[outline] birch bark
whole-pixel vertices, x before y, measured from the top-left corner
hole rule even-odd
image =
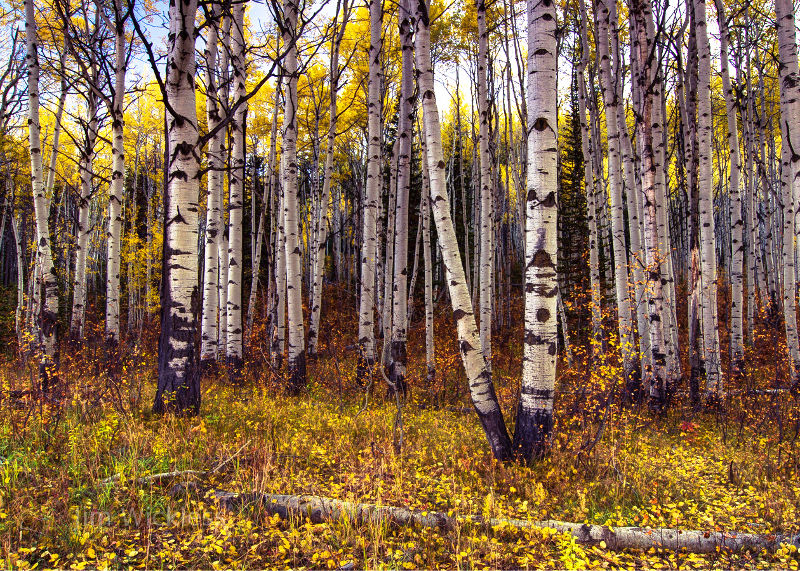
[[[198,237],[199,161],[197,152],[198,136],[195,94],[195,20],[198,0],[170,4],[166,86],[166,98],[172,109],[167,116],[170,157],[168,168],[168,183],[164,197],[164,242],[162,276],[162,320],[159,347],[158,385],[153,408],[155,412],[173,411],[185,414],[198,414],[200,405],[200,392],[198,368],[198,353],[195,347],[196,322],[193,304],[199,302],[197,257]]]
[[[612,17],[617,12],[609,8],[608,2],[614,0],[595,0],[595,15],[597,27],[597,45],[605,110],[606,129],[608,134],[608,170],[614,264],[615,295],[617,300],[619,341],[623,365],[623,373],[626,386],[638,384],[635,378],[637,372],[634,366],[634,343],[631,314],[630,297],[628,286],[628,263],[624,224],[624,205],[622,199],[622,187],[620,157],[620,137],[617,112],[619,101],[619,94],[614,85],[609,52],[610,39],[609,32]]]
[[[49,200],[45,192],[43,175],[40,130],[39,101],[39,81],[40,69],[38,49],[39,43],[33,0],[25,0],[26,64],[28,72],[28,130],[31,167],[31,180],[37,236],[36,240],[38,260],[35,279],[40,284],[41,292],[40,296],[41,306],[38,310],[38,339],[40,355],[39,373],[43,392],[48,392],[57,382],[58,350],[57,337],[58,311],[58,297],[56,276],[52,256],[48,221],[49,207]]]
[[[368,149],[366,194],[363,209],[363,230],[361,252],[361,277],[359,307],[359,323],[358,342],[359,348],[357,377],[362,381],[370,374],[375,362],[375,336],[374,329],[375,307],[375,279],[377,252],[377,225],[378,205],[381,183],[380,165],[381,155],[381,130],[380,99],[381,79],[380,61],[382,46],[381,34],[383,7],[382,0],[369,0],[370,32],[370,40],[368,56],[369,66],[368,97],[367,107],[368,119]]]
[[[729,31],[723,0],[715,0],[720,31],[720,53],[721,71],[727,118],[730,165],[729,192],[731,199],[730,216],[731,238],[731,266],[730,270],[731,286],[730,343],[731,367],[734,375],[742,374],[744,365],[743,334],[744,247],[743,234],[744,224],[740,183],[742,166],[739,145],[736,97],[731,82],[728,59]]]
[[[222,173],[222,149],[224,132],[221,130],[210,138],[207,155],[208,170],[207,179],[208,190],[205,239],[203,301],[201,328],[201,365],[207,366],[216,361],[218,350],[218,333],[217,324],[219,305],[219,252],[221,241],[222,211],[222,189],[224,177]],[[206,66],[206,105],[208,129],[213,130],[221,121],[218,87],[218,66],[219,20],[221,13],[221,4],[214,1],[205,52]]]
[[[527,94],[528,124],[532,130],[528,137],[525,250],[525,331],[522,378],[514,439],[514,448],[519,457],[527,461],[543,456],[549,446],[553,425],[553,401],[555,385],[557,344],[557,185],[558,146],[557,141],[556,9],[553,0],[527,0],[528,31],[528,73]]]
[[[112,138],[112,176],[109,190],[107,252],[106,332],[106,341],[113,345],[119,342],[120,328],[120,283],[122,216],[122,205],[124,198],[125,153],[124,144],[124,105],[127,59],[125,25],[125,8],[122,0],[114,0],[114,20],[115,46],[114,84],[111,102]]]
[[[703,357],[706,376],[706,397],[713,399],[718,398],[724,389],[721,370],[717,310],[717,292],[718,280],[716,262],[716,237],[713,207],[712,151],[711,80],[711,55],[707,29],[705,0],[694,0],[695,12],[695,31],[697,39],[698,61],[698,88],[697,93],[699,169],[698,173],[700,224],[701,279],[703,294],[701,300],[703,343]]]
[[[406,394],[407,342],[407,322],[408,224],[409,197],[411,189],[411,157],[415,98],[413,80],[413,22],[411,6],[411,0],[401,0],[400,8],[400,32],[402,56],[402,71],[398,126],[399,139],[398,144],[396,219],[395,223],[393,304],[390,377],[394,390]]]
[[[239,379],[243,362],[242,288],[243,246],[243,211],[246,144],[245,134],[247,111],[247,102],[238,105],[231,122],[232,162],[229,172],[230,189],[229,210],[227,300],[227,342],[226,351],[228,368],[230,377],[235,380]],[[246,54],[244,20],[245,2],[234,2],[232,10],[232,19],[230,36],[232,79],[234,87],[234,100],[238,103],[246,96]]]
[[[434,79],[431,56],[430,22],[428,1],[419,1],[416,6],[415,59],[419,91],[423,110],[424,135],[426,143],[425,159],[427,163],[430,181],[431,199],[441,255],[457,328],[460,351],[470,389],[471,398],[495,457],[499,459],[509,459],[512,454],[511,443],[486,362],[479,345],[480,341],[471,302],[446,193],[445,168],[441,140],[441,131],[434,87]]]
[[[489,149],[489,111],[487,69],[489,64],[488,47],[488,33],[486,21],[486,0],[475,0],[477,15],[478,40],[477,89],[479,112],[479,157],[480,169],[479,173],[481,210],[480,211],[480,262],[479,283],[480,333],[481,349],[487,362],[488,371],[491,371],[492,354],[491,343],[492,317],[493,241],[494,228],[493,221],[494,212],[493,197],[494,187],[492,179],[491,164]]]
[[[291,394],[298,394],[306,386],[306,367],[302,297],[302,266],[301,241],[299,225],[297,142],[298,69],[297,60],[297,33],[298,7],[297,0],[284,0],[284,22],[283,43],[287,50],[284,63],[285,72],[287,77],[287,87],[283,129],[283,158],[284,166],[283,175],[286,273],[287,287],[286,299],[288,323],[288,357],[287,362],[289,382],[288,389]]]
[[[338,9],[334,24],[335,33],[331,43],[329,124],[327,136],[326,153],[320,210],[320,215],[317,219],[316,224],[317,247],[311,296],[311,309],[308,338],[308,356],[316,355],[318,342],[321,312],[323,281],[323,274],[325,263],[325,248],[327,243],[330,224],[329,214],[330,204],[330,192],[333,176],[335,135],[338,117],[337,100],[341,70],[339,64],[340,47],[350,15],[350,5],[349,0],[345,0],[341,3],[342,19],[341,24],[338,23]]]

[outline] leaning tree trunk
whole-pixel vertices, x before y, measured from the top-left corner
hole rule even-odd
[[[57,341],[58,307],[58,293],[56,275],[52,257],[48,220],[49,208],[49,200],[45,193],[43,175],[40,130],[39,101],[39,80],[40,68],[38,52],[39,41],[33,0],[25,0],[26,62],[28,73],[28,129],[31,164],[31,180],[37,235],[36,243],[38,258],[36,281],[41,285],[41,306],[38,311],[38,337],[40,353],[40,379],[43,392],[47,392],[57,381],[58,348]]]
[[[480,331],[481,349],[487,362],[488,371],[491,371],[491,362],[492,358],[491,341],[493,258],[494,249],[493,242],[493,195],[494,189],[491,170],[491,160],[489,150],[489,111],[487,69],[489,64],[488,49],[488,32],[486,22],[486,0],[476,0],[478,40],[477,84],[479,115],[480,211],[480,227],[481,231],[479,285]]]
[[[203,300],[201,330],[201,366],[209,366],[216,361],[218,350],[218,334],[217,323],[219,303],[218,289],[219,285],[219,251],[221,239],[223,174],[222,169],[222,151],[224,131],[220,130],[210,138],[207,156],[208,170],[207,181],[208,187],[204,266]],[[205,51],[206,67],[206,105],[208,129],[213,130],[221,121],[217,78],[218,74],[217,62],[219,38],[220,3],[215,2],[212,7],[212,17]]]
[[[375,341],[374,326],[375,304],[375,282],[377,243],[377,214],[381,183],[381,124],[380,95],[381,83],[380,60],[382,48],[381,34],[383,5],[381,0],[369,0],[370,28],[368,97],[367,107],[368,119],[368,146],[366,196],[363,208],[363,228],[361,252],[361,277],[359,306],[358,359],[358,378],[362,381],[370,373],[375,361]]]
[[[245,134],[247,103],[242,101],[246,93],[246,74],[244,24],[245,2],[237,2],[233,4],[230,42],[231,46],[232,79],[234,86],[234,99],[238,104],[231,124],[232,154],[232,162],[229,174],[230,189],[229,204],[229,221],[227,319],[227,341],[226,352],[229,374],[233,380],[238,380],[243,363],[242,286],[243,248],[243,209],[246,145]]]
[[[553,427],[553,401],[556,372],[557,334],[557,183],[558,146],[557,141],[556,8],[552,1],[528,0],[527,8],[528,26],[528,72],[527,94],[528,124],[532,130],[528,138],[525,250],[525,326],[523,368],[514,440],[514,451],[525,461],[540,457],[547,451]]]
[[[159,344],[158,383],[153,412],[172,411],[185,414],[197,414],[200,406],[200,392],[198,364],[198,353],[195,347],[196,322],[193,304],[199,303],[198,278],[198,212],[200,172],[195,94],[195,18],[197,10],[197,0],[183,2],[170,5],[169,14],[170,27],[165,84],[167,101],[171,108],[167,116],[169,157],[167,185],[164,195],[164,242],[162,272],[162,318]]]
[[[297,85],[298,81],[297,62],[297,30],[298,8],[297,0],[284,0],[284,20],[283,45],[287,48],[284,65],[287,78],[287,86],[283,130],[283,168],[286,273],[287,285],[288,343],[288,358],[289,392],[296,394],[306,386],[306,368],[302,296],[302,256],[300,248],[299,223],[297,145],[297,108],[298,102]]]
[[[124,9],[123,0],[114,0],[115,22],[115,46],[114,91],[111,103],[112,135],[112,175],[109,193],[108,217],[106,318],[106,340],[113,345],[119,342],[120,328],[120,283],[122,216],[122,203],[124,196],[125,153],[124,144],[124,103],[127,60]]]
[[[511,443],[497,398],[485,358],[480,350],[479,337],[454,227],[447,198],[444,162],[431,56],[429,7],[426,1],[419,1],[416,7],[415,53],[419,91],[422,102],[426,148],[426,160],[430,177],[431,200],[442,259],[458,334],[459,347],[467,378],[473,403],[495,457],[499,459],[511,458],[512,452]]]
[[[407,342],[408,310],[407,306],[408,240],[408,221],[409,199],[411,188],[411,158],[415,97],[413,81],[413,28],[411,0],[401,0],[400,9],[400,32],[402,52],[402,73],[398,120],[399,145],[397,167],[396,214],[395,224],[393,304],[390,374],[390,380],[395,391],[406,392]]]
[[[702,356],[706,375],[706,397],[713,399],[718,398],[724,388],[721,373],[720,352],[717,311],[717,290],[718,280],[716,262],[716,237],[713,207],[712,146],[711,85],[711,57],[706,20],[706,7],[705,0],[694,0],[695,12],[695,31],[697,39],[698,61],[698,86],[697,93],[699,170],[698,174],[700,221],[700,238],[701,278],[703,294],[701,299],[703,348]]]

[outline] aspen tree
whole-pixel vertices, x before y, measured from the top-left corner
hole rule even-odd
[[[55,268],[53,262],[48,221],[49,209],[49,200],[45,193],[43,174],[40,129],[39,102],[39,39],[34,9],[33,0],[25,0],[26,63],[28,74],[28,130],[31,167],[31,180],[36,226],[37,261],[35,282],[39,284],[42,297],[41,307],[38,311],[38,337],[40,356],[39,370],[42,389],[45,393],[57,382],[58,348],[57,328],[58,322],[58,295]]]
[[[557,342],[557,183],[558,146],[557,141],[556,9],[553,0],[527,0],[528,31],[528,73],[527,94],[528,124],[532,130],[527,139],[528,149],[525,243],[525,329],[522,379],[514,439],[514,451],[526,461],[543,456],[548,446],[553,426],[553,400],[555,385]]]
[[[276,293],[274,311],[275,328],[274,335],[271,341],[271,353],[277,371],[282,368],[286,337],[286,298],[287,290],[286,267],[285,240],[284,194],[280,191],[278,195],[276,234],[275,232],[275,261]],[[284,176],[284,164],[282,156],[279,170],[281,180]]]
[[[265,186],[262,200],[263,208],[260,216],[257,234],[255,242],[252,266],[251,286],[247,314],[247,327],[248,335],[252,335],[252,325],[254,316],[261,263],[261,256],[266,228],[266,210],[271,207],[273,213],[276,212],[274,199],[276,182],[275,177],[275,165],[277,153],[277,137],[278,115],[280,100],[280,81],[277,82],[274,95],[273,115],[271,123],[269,152],[267,162],[267,182]],[[269,275],[269,282],[273,282],[273,276]]]
[[[429,384],[434,383],[436,376],[433,301],[433,281],[431,247],[430,216],[430,183],[423,142],[423,157],[422,161],[423,183],[420,201],[420,206],[422,213],[422,229],[424,276],[425,330],[426,364],[426,379]],[[420,139],[424,141],[424,135]]]
[[[232,80],[234,88],[234,101],[239,102],[230,125],[232,145],[231,158],[232,162],[229,172],[229,205],[228,247],[227,304],[226,314],[227,340],[226,353],[229,373],[234,380],[239,378],[243,362],[242,287],[243,248],[243,207],[246,145],[245,134],[247,110],[247,103],[242,101],[246,94],[246,54],[244,22],[245,3],[241,1],[233,2],[230,33]]]
[[[800,73],[798,62],[795,27],[794,6],[790,0],[776,0],[775,4],[778,33],[781,122],[781,130],[783,138],[782,147],[787,148],[788,163],[782,160],[788,181],[788,187],[783,195],[785,223],[783,233],[794,233],[797,227],[795,219],[800,201],[800,114]],[[794,273],[794,242],[784,235],[784,318],[787,337],[787,342],[792,369],[792,385],[797,387],[800,382],[800,343],[798,339],[796,320],[796,277]]]
[[[125,20],[126,9],[123,5],[123,0],[113,0],[114,12],[115,61],[114,66],[114,83],[111,100],[112,142],[112,174],[109,192],[107,248],[106,336],[107,341],[113,345],[119,342],[120,328],[120,267],[121,263],[122,203],[124,196],[125,155],[124,142],[124,105],[127,62]]]
[[[591,356],[597,357],[602,345],[602,307],[598,249],[599,247],[595,201],[593,153],[591,145],[596,145],[600,142],[591,139],[586,115],[587,111],[587,92],[585,75],[589,60],[589,49],[585,0],[579,0],[580,16],[580,38],[581,54],[578,64],[578,95],[581,135],[581,150],[584,162],[584,180],[587,203],[587,219],[589,227],[589,252],[590,274],[592,339]]]
[[[198,236],[199,160],[197,153],[198,135],[195,93],[195,20],[198,0],[172,3],[169,8],[169,27],[167,61],[166,92],[169,158],[167,184],[164,195],[164,232],[162,320],[159,350],[158,385],[153,409],[155,413],[170,410],[181,413],[196,414],[200,406],[200,393],[198,369],[198,356],[194,339],[196,331],[195,315],[192,305],[193,299],[199,300],[197,257]]]
[[[98,134],[98,104],[97,97],[93,90],[89,89],[86,96],[87,102],[87,117],[85,123],[85,131],[83,144],[81,148],[79,161],[80,183],[80,192],[78,213],[77,236],[75,251],[75,265],[73,283],[73,297],[70,327],[70,341],[79,341],[83,339],[85,318],[87,281],[87,254],[91,229],[89,221],[90,209],[90,203],[93,191],[93,167],[95,155],[95,146]],[[94,70],[95,80],[97,77],[97,69],[95,65]]]
[[[741,374],[744,362],[743,333],[744,247],[743,236],[744,222],[740,183],[742,166],[739,145],[736,97],[731,82],[728,58],[729,32],[723,0],[715,0],[720,31],[720,60],[723,90],[726,108],[730,162],[729,191],[731,198],[730,214],[731,236],[731,265],[730,272],[731,284],[730,351],[733,374]]]
[[[445,174],[446,165],[443,156],[440,126],[434,86],[434,78],[431,57],[430,21],[428,1],[422,0],[416,6],[415,59],[419,92],[423,110],[423,121],[426,150],[425,154],[430,182],[431,204],[447,286],[449,291],[456,325],[460,351],[470,389],[471,398],[494,455],[498,459],[509,459],[512,454],[511,443],[497,398],[485,358],[480,350],[480,341],[453,223],[447,198]]]
[[[377,229],[378,209],[381,181],[381,131],[380,98],[381,79],[380,58],[382,47],[381,33],[383,5],[381,0],[369,0],[370,40],[368,55],[369,72],[367,109],[368,117],[368,146],[366,196],[362,211],[363,215],[363,229],[361,251],[361,276],[359,306],[359,321],[358,344],[359,348],[357,377],[362,380],[369,374],[375,362],[375,335],[374,331],[375,299],[375,279],[377,252]]]
[[[477,15],[478,43],[477,78],[477,89],[479,113],[479,157],[480,169],[479,173],[480,189],[480,260],[479,283],[480,333],[481,349],[487,361],[487,366],[491,372],[492,352],[491,347],[493,258],[494,250],[493,239],[494,227],[493,222],[494,210],[493,197],[494,189],[491,170],[492,166],[489,150],[489,110],[487,68],[489,64],[488,47],[488,33],[486,21],[486,0],[475,0]]]
[[[208,171],[207,178],[208,189],[204,260],[202,321],[201,326],[201,364],[207,366],[216,360],[218,351],[218,335],[217,324],[219,304],[219,253],[222,229],[222,190],[224,178],[222,171],[222,149],[224,133],[221,129],[210,138],[207,154]],[[221,121],[221,109],[218,90],[218,66],[219,20],[221,16],[221,3],[214,2],[205,50],[206,70],[206,101],[207,121],[209,130],[213,130]]]
[[[620,350],[623,362],[623,373],[626,386],[639,384],[634,379],[636,372],[634,365],[634,344],[628,283],[628,263],[624,224],[624,205],[622,199],[622,187],[620,157],[620,136],[617,112],[619,101],[619,94],[615,87],[611,68],[609,26],[613,14],[614,18],[617,11],[609,9],[608,2],[614,0],[595,0],[595,14],[597,33],[597,46],[605,111],[606,128],[608,135],[608,161],[611,219],[613,244],[615,292],[618,310],[618,323]]]
[[[631,8],[634,23],[632,37],[632,51],[638,64],[635,81],[638,99],[637,143],[639,147],[640,165],[644,219],[645,256],[646,266],[651,359],[651,364],[646,385],[649,390],[651,405],[658,408],[666,403],[666,359],[664,335],[664,325],[662,319],[664,302],[661,276],[663,262],[659,246],[656,176],[656,165],[652,116],[654,103],[653,94],[650,88],[651,77],[649,60],[651,47],[647,37],[645,12],[651,10],[648,0],[636,0]]]
[[[328,126],[322,195],[320,201],[320,214],[315,222],[316,250],[313,254],[316,258],[310,300],[311,309],[308,338],[308,356],[316,355],[318,342],[321,314],[323,275],[325,263],[325,250],[330,224],[329,213],[330,191],[333,178],[334,160],[334,148],[338,118],[337,99],[341,74],[339,59],[340,48],[346,29],[352,6],[349,0],[338,0],[333,26],[333,36],[331,41],[330,78],[329,126]],[[341,24],[338,21],[340,10],[342,15]]]
[[[283,44],[286,49],[284,66],[287,82],[283,129],[283,195],[284,237],[287,289],[286,299],[288,323],[288,359],[287,363],[289,380],[288,391],[293,394],[299,393],[306,386],[306,368],[303,314],[302,303],[302,260],[299,222],[297,144],[297,112],[298,98],[297,89],[298,75],[297,52],[297,31],[298,9],[297,0],[284,0],[283,9]]]
[[[781,177],[780,182],[781,194],[780,199],[783,206],[783,225],[781,235],[782,239],[783,301],[784,324],[790,363],[791,378],[793,383],[800,375],[800,355],[797,324],[797,305],[795,293],[795,262],[793,238],[794,222],[793,216],[794,208],[792,193],[791,157],[792,151],[788,143],[789,139],[786,133],[786,123],[784,122],[782,129],[783,143],[781,147]]]
[[[717,308],[717,288],[718,284],[715,241],[716,237],[713,209],[713,191],[711,147],[712,139],[711,96],[710,81],[711,77],[710,46],[707,29],[705,0],[694,0],[695,12],[695,32],[697,40],[698,58],[698,88],[697,93],[699,170],[698,175],[700,219],[700,243],[701,277],[703,294],[701,299],[702,315],[703,350],[702,354],[706,376],[706,397],[713,399],[717,398],[723,390],[721,371]]]
[[[408,215],[411,184],[411,160],[414,110],[415,98],[413,80],[413,18],[410,0],[402,0],[399,9],[401,49],[402,53],[402,71],[399,108],[398,133],[397,189],[394,254],[394,269],[392,325],[390,377],[394,390],[406,393],[407,342],[408,310],[407,305]]]

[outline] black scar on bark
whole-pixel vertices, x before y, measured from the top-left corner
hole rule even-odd
[[[455,310],[454,309],[453,316],[456,322],[460,321],[461,319],[467,315],[467,312],[462,309],[459,308]]]
[[[536,319],[540,322],[545,322],[550,319],[551,314],[550,313],[548,309],[544,308],[539,308],[536,313]]]
[[[547,207],[554,207],[556,204],[555,194],[554,192],[550,192],[541,203],[542,206]]]
[[[407,345],[404,341],[393,340],[391,344],[391,355],[392,361],[390,368],[389,376],[392,390],[400,393],[405,399],[407,396],[408,385],[404,373],[406,369],[407,357]]]
[[[529,331],[528,330],[525,334],[524,340],[525,344],[530,345],[541,345],[546,342],[544,338]]]
[[[517,420],[513,442],[514,454],[521,463],[530,464],[544,457],[547,453],[553,426],[552,412],[544,409],[537,409],[530,411],[523,409],[520,402],[517,413]]]
[[[288,359],[288,374],[289,378],[288,382],[287,391],[290,395],[295,396],[299,394],[306,386],[306,360],[305,351],[301,351],[296,357]]]
[[[528,265],[528,267],[538,267],[536,268],[554,267],[552,259],[549,253],[542,249],[541,249],[536,252],[531,260]]]
[[[540,117],[535,120],[533,127],[535,130],[540,132],[545,130],[548,126],[548,122],[546,118]]]

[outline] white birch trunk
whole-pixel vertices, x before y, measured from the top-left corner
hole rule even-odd
[[[479,281],[480,333],[481,349],[487,362],[488,371],[491,371],[492,354],[491,343],[492,311],[493,248],[493,218],[494,214],[493,195],[494,189],[491,170],[491,161],[489,151],[489,111],[487,69],[489,64],[488,49],[488,34],[486,22],[486,0],[476,0],[478,39],[477,88],[479,115],[479,126],[480,200],[481,204],[480,225],[480,262]]]
[[[247,102],[238,105],[231,124],[232,151],[231,156],[232,163],[229,171],[230,189],[229,204],[228,285],[226,318],[227,336],[226,354],[229,373],[232,379],[238,381],[243,363],[242,288],[243,244],[243,211],[246,144],[245,137]],[[245,3],[236,1],[233,5],[230,33],[232,78],[234,89],[234,101],[239,102],[246,96],[246,54],[244,22]]]
[[[368,99],[367,105],[368,119],[368,149],[366,195],[362,214],[363,218],[363,229],[361,251],[361,277],[359,307],[358,358],[358,377],[361,383],[370,374],[375,361],[375,338],[374,327],[375,305],[375,279],[377,252],[377,226],[378,206],[381,184],[381,134],[380,93],[381,83],[380,56],[382,49],[381,31],[383,6],[381,0],[369,0],[370,27]]]
[[[528,33],[527,102],[529,129],[526,204],[525,255],[525,329],[522,378],[514,439],[515,452],[526,461],[543,456],[549,446],[553,425],[553,402],[556,372],[557,338],[557,297],[558,293],[557,270],[557,171],[558,149],[557,138],[556,9],[553,0],[527,0]]]
[[[430,22],[427,2],[422,1],[417,4],[416,19],[415,52],[418,84],[423,110],[426,157],[430,181],[431,200],[443,264],[456,324],[460,351],[470,389],[471,398],[495,457],[499,459],[505,459],[511,457],[511,444],[486,361],[480,349],[480,341],[452,219],[447,199],[444,161],[441,140],[441,132],[434,88],[434,78],[431,57]]]
[[[163,265],[162,325],[159,343],[159,379],[154,405],[154,412],[172,410],[181,413],[195,414],[199,411],[200,395],[198,368],[198,352],[195,346],[196,322],[193,304],[201,302],[198,287],[198,221],[199,177],[198,132],[195,95],[195,20],[197,9],[197,0],[187,1],[170,5],[169,16],[170,27],[167,60],[168,72],[165,79],[167,100],[174,112],[167,112],[169,156],[168,186],[165,192],[164,244]]]
[[[698,86],[697,95],[699,172],[698,176],[700,221],[701,280],[703,294],[701,300],[703,343],[703,350],[702,354],[706,376],[706,396],[713,399],[718,398],[724,388],[721,373],[720,353],[717,312],[717,288],[718,282],[716,262],[715,225],[713,207],[711,94],[710,82],[711,78],[711,57],[706,20],[706,7],[705,0],[694,0],[695,12],[695,31],[697,39],[698,59]]]
[[[40,375],[42,390],[46,393],[57,381],[58,351],[57,339],[58,297],[56,276],[52,258],[49,227],[48,223],[49,201],[44,188],[40,131],[39,100],[39,78],[40,70],[38,50],[39,40],[35,15],[33,0],[25,0],[26,65],[28,72],[28,129],[31,166],[31,181],[36,223],[36,238],[38,260],[35,279],[40,286],[41,305],[38,309],[38,337],[40,356]]]
[[[784,224],[784,233],[793,232],[799,226],[795,224],[796,209],[800,203],[800,124],[800,72],[798,64],[794,11],[794,4],[789,0],[776,0],[775,5],[778,28],[779,66],[782,132],[784,139],[783,146],[790,150],[789,156],[788,173],[790,184],[784,197],[785,215],[789,220]],[[787,260],[794,264],[794,252],[793,241],[784,236],[784,306],[788,347],[792,368],[792,385],[797,387],[800,382],[800,348],[798,340],[796,318],[796,277],[790,274],[786,266]],[[795,309],[794,315],[790,315],[791,308]],[[786,252],[787,247],[792,253]],[[785,308],[788,303],[790,308]]]
[[[740,181],[742,168],[738,133],[736,96],[732,88],[728,61],[729,33],[724,4],[721,0],[715,0],[720,30],[720,63],[727,118],[730,168],[729,193],[731,198],[730,213],[731,241],[731,266],[730,270],[731,288],[730,343],[731,368],[735,375],[741,374],[743,370],[744,351],[743,328],[744,252],[743,231],[744,227]]]
[[[222,150],[224,131],[220,130],[210,139],[207,154],[208,171],[207,178],[208,187],[204,263],[203,301],[201,329],[201,365],[208,366],[217,360],[218,349],[218,333],[217,324],[219,304],[219,256],[222,228],[222,190],[224,177],[222,171]],[[213,130],[221,120],[217,78],[218,72],[219,19],[221,14],[221,5],[216,1],[212,7],[212,20],[209,27],[209,35],[206,41],[205,57],[206,61],[206,88],[207,94],[206,105],[208,129]]]
[[[79,168],[81,185],[78,207],[78,214],[77,237],[75,251],[75,262],[73,282],[73,297],[69,340],[77,342],[83,340],[86,304],[87,282],[87,256],[91,230],[89,218],[89,210],[93,189],[93,183],[95,148],[97,136],[97,98],[91,90],[87,95],[87,113],[85,138],[80,153]]]
[[[109,190],[107,252],[106,332],[106,340],[113,345],[119,342],[120,328],[120,273],[121,261],[122,205],[124,197],[125,152],[124,147],[124,102],[127,58],[126,49],[125,20],[123,15],[126,8],[121,0],[114,0],[115,21],[115,46],[114,89],[111,101],[112,137],[112,176]]]
[[[407,343],[408,312],[407,299],[408,223],[409,197],[411,189],[411,160],[414,110],[415,98],[413,80],[413,23],[411,0],[402,0],[400,6],[400,32],[402,56],[402,70],[398,125],[399,138],[398,143],[396,215],[395,223],[393,301],[390,378],[395,391],[406,393]]]
[[[608,0],[595,0],[595,9],[598,34],[597,44],[605,110],[606,127],[608,135],[608,169],[614,266],[615,295],[617,300],[619,341],[623,367],[623,373],[626,386],[632,386],[639,383],[635,378],[637,372],[634,366],[634,343],[628,282],[628,263],[624,224],[624,205],[622,199],[622,188],[620,156],[620,136],[617,111],[620,96],[614,84],[611,67],[609,28],[611,19],[617,12],[609,9]]]
[[[286,272],[287,286],[288,346],[288,358],[289,392],[296,394],[306,386],[305,346],[302,301],[302,266],[301,241],[299,225],[299,212],[297,180],[297,108],[298,102],[297,85],[298,81],[297,62],[297,29],[298,9],[297,0],[284,0],[284,21],[283,44],[287,48],[284,65],[287,78],[287,87],[283,129],[283,159],[284,165],[283,176]]]

